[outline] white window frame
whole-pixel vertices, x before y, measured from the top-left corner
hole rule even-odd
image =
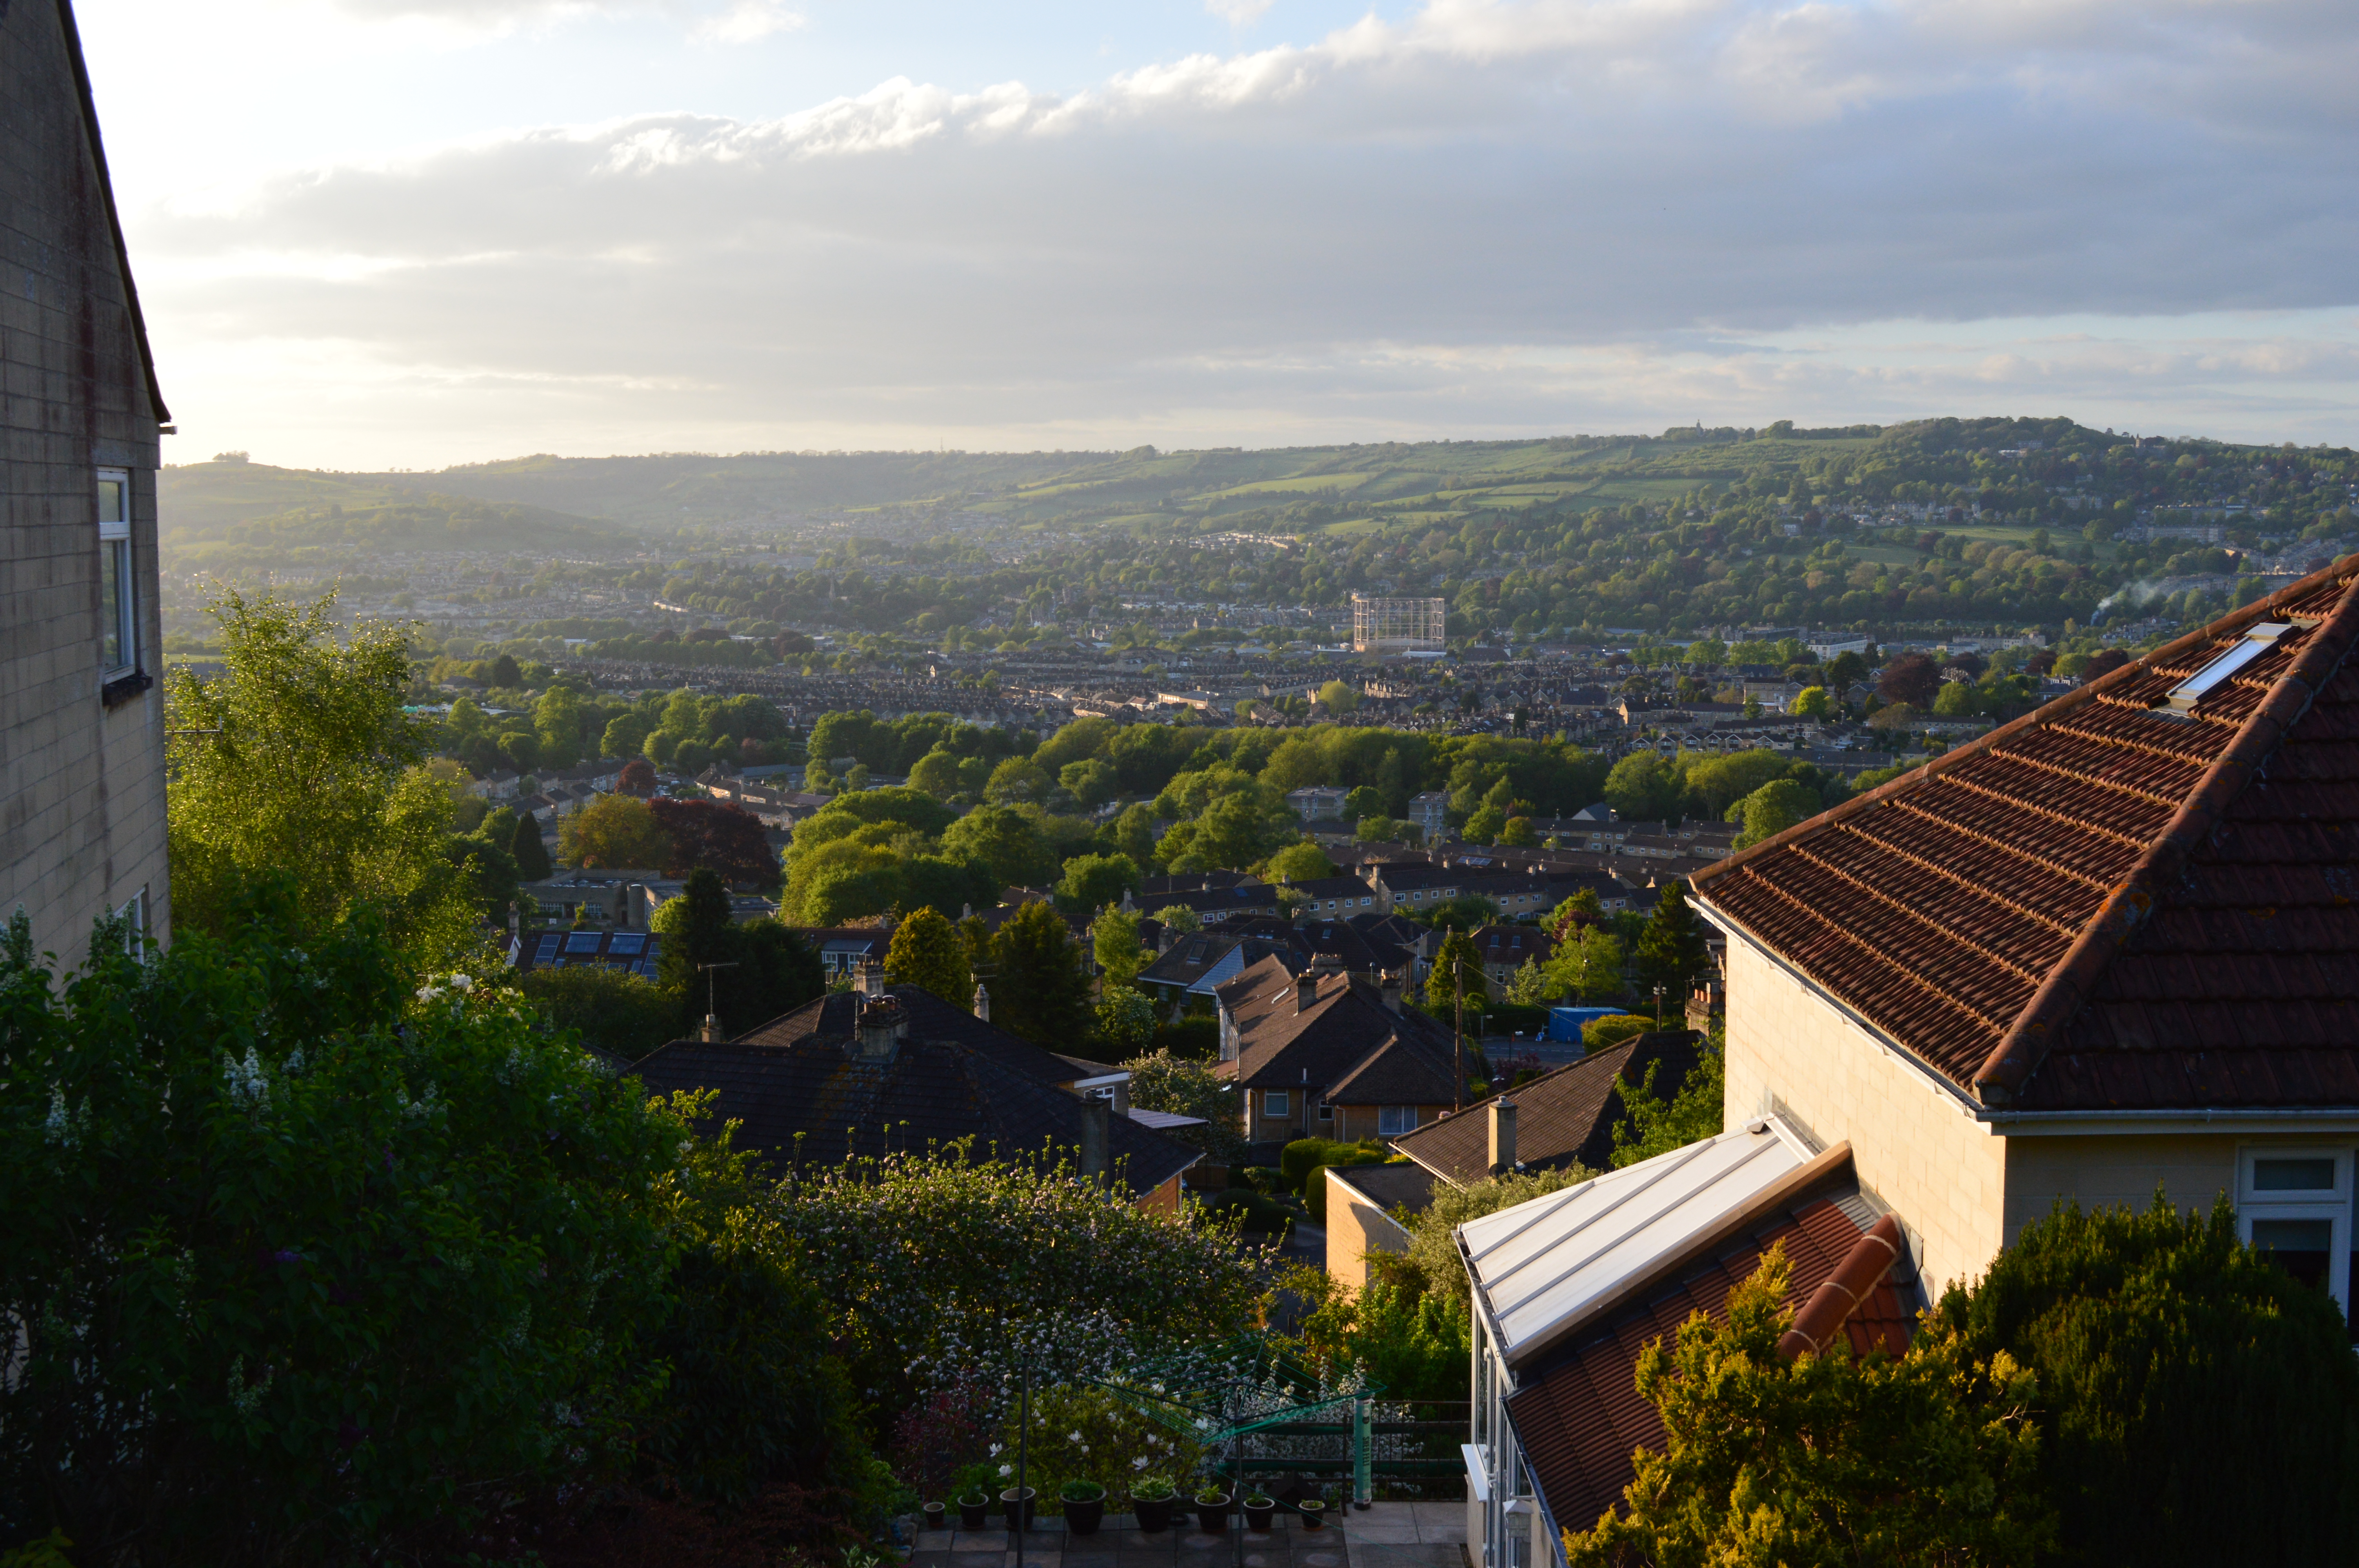
[[[114,913],[125,924],[125,949],[135,956],[138,954],[147,933],[147,889],[144,886]]]
[[[1290,1091],[1280,1089],[1266,1089],[1264,1093],[1263,1112],[1265,1119],[1288,1119],[1290,1115]]]
[[[2351,1309],[2350,1252],[2351,1249],[2353,1151],[2350,1147],[2247,1145],[2239,1150],[2237,1178],[2239,1237],[2251,1245],[2254,1220],[2329,1220],[2331,1227],[2327,1272],[2328,1292],[2349,1318]],[[2334,1178],[2331,1190],[2261,1192],[2255,1184],[2255,1162],[2270,1159],[2325,1159],[2333,1162]]]
[[[1379,1105],[1378,1109],[1378,1131],[1380,1136],[1398,1136],[1413,1130],[1419,1125],[1418,1108],[1415,1105]]]
[[[102,589],[108,571],[120,566],[115,626],[101,626],[100,667],[103,677],[113,679],[140,670],[138,581],[131,536],[132,487],[128,470],[101,468],[94,474],[92,503],[96,514]],[[119,500],[119,516],[105,516],[101,485],[114,483]],[[109,643],[118,639],[123,656],[119,661],[107,658]]]

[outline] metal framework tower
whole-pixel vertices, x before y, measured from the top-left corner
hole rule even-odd
[[[1440,598],[1373,598],[1354,593],[1353,597],[1355,652],[1384,654],[1425,651],[1439,652],[1445,646],[1447,601]]]

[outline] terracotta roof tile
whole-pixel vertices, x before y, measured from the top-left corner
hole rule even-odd
[[[1934,763],[1693,876],[1699,897],[1903,1047],[1989,1103],[2052,1110],[2359,1103],[2359,673],[2346,662],[2359,633],[2359,557],[2350,558],[2088,686]],[[2263,621],[2290,628],[2178,719],[2153,711],[2178,684],[2208,666]]]

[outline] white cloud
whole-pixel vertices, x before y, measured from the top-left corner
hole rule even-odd
[[[1270,9],[1274,0],[1205,0],[1205,10],[1237,27],[1251,26]]]
[[[1998,408],[2312,439],[2359,435],[2359,330],[2349,321],[2359,203],[2349,79],[2359,43],[2312,0],[1903,0],[1856,8],[1808,0],[1437,0],[1401,21],[1369,16],[1320,40],[1167,59],[1070,92],[901,79],[766,119],[670,113],[506,133],[398,159],[291,173],[207,211],[137,212],[133,241],[174,405],[209,441],[266,445],[240,421],[292,421],[329,460],[420,462],[514,450],[803,445],[1184,443],[1643,427],[1690,419],[1866,418]],[[303,395],[342,355],[358,367],[349,395]],[[259,341],[304,367],[277,381],[253,372]]]
[[[772,35],[797,29],[804,26],[806,17],[774,0],[735,0],[727,10],[699,22],[691,30],[698,41],[736,45],[751,43]]]

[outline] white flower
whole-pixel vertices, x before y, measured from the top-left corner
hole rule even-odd
[[[444,994],[440,988],[429,984],[419,989],[416,994],[416,1000],[422,1003],[429,1003],[440,999]]]
[[[990,1445],[989,1454],[990,1457],[996,1457],[1003,1450],[1003,1444],[995,1443]]]
[[[451,989],[463,993],[471,989],[473,983],[471,978],[463,973],[452,975],[450,984]]]
[[[1009,1465],[1003,1465],[999,1466],[998,1474],[1003,1478],[1010,1477],[1013,1473],[1013,1466]]]
[[[1078,1429],[1069,1433],[1068,1436],[1069,1440],[1077,1443],[1081,1442],[1082,1434]]]
[[[1141,1455],[1132,1460],[1132,1467],[1136,1470],[1144,1470],[1150,1462],[1147,1456]]]

